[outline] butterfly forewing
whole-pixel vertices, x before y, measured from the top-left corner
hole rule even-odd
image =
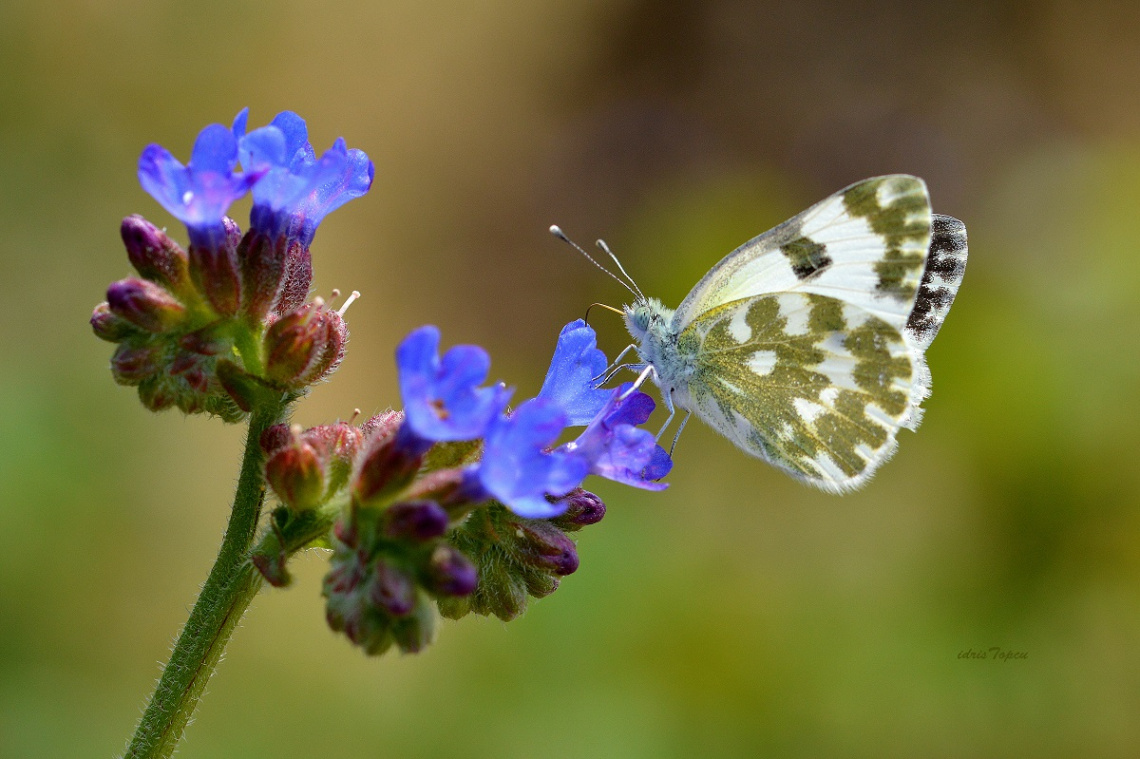
[[[697,315],[678,337],[678,355],[692,373],[677,399],[744,450],[782,468],[808,483],[836,493],[857,486],[894,452],[896,431],[914,418],[917,409],[912,386],[917,375],[916,358],[897,328],[849,301],[810,293],[784,292],[729,302]]]
[[[676,331],[718,306],[753,296],[779,292],[813,293],[834,298],[858,307],[902,331],[915,304],[930,241],[931,213],[925,182],[910,175],[891,175],[862,181],[836,193],[792,219],[746,243],[717,264],[688,295],[677,310],[673,322]]]

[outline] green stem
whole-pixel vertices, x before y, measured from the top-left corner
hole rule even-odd
[[[254,539],[265,493],[263,473],[264,457],[259,444],[262,431],[283,419],[285,407],[282,403],[255,410],[250,419],[243,461],[229,523],[215,562],[135,732],[123,759],[165,759],[171,756],[185,729],[233,631],[261,586],[262,578],[249,561],[249,551]]]

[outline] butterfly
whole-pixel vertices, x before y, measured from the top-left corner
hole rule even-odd
[[[678,408],[688,412],[676,435],[693,414],[745,451],[822,490],[840,494],[861,486],[893,454],[899,429],[915,429],[921,420],[921,403],[930,393],[930,377],[924,354],[941,327],[958,290],[968,257],[965,225],[953,217],[932,214],[925,182],[910,175],[887,175],[855,183],[737,248],[710,269],[674,311],[657,299],[645,297],[613,257],[637,299],[622,310],[640,362],[620,365],[641,372],[637,385],[649,376],[659,387],[671,421]]]

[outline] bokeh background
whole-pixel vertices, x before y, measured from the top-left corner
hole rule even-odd
[[[262,593],[235,637],[179,755],[184,757],[870,757],[1135,756],[1140,746],[1140,93],[1140,4],[1030,0],[987,2],[660,0],[546,2],[125,2],[5,0],[0,13],[0,757],[110,757],[122,748],[215,553],[235,479],[243,429],[202,418],[150,414],[107,374],[110,346],[92,337],[86,321],[108,282],[130,273],[117,223],[135,211],[184,233],[135,183],[135,160],[147,142],[160,142],[185,159],[198,129],[250,105],[255,124],[288,107],[305,115],[318,150],[341,134],[376,161],[374,190],[326,219],[314,243],[317,292],[358,289],[365,295],[349,312],[353,341],[342,371],[301,405],[297,421],[311,425],[397,402],[392,348],[411,327],[432,321],[450,342],[477,342],[492,351],[495,374],[530,394],[538,388],[558,329],[596,299],[619,305],[625,293],[545,232],[555,221],[583,243],[605,236],[646,291],[673,305],[727,250],[850,182],[894,171],[924,176],[938,210],[968,222],[972,254],[962,293],[929,356],[935,384],[923,425],[864,491],[840,499],[809,490],[739,452],[694,421],[681,442],[670,491],[650,495],[594,483],[611,507],[605,522],[580,534],[581,570],[513,624],[474,618],[444,625],[438,643],[422,655],[368,659],[325,627],[319,588],[325,558],[302,557],[296,588]],[[598,314],[602,343],[612,354],[627,341],[619,320]],[[995,648],[1028,654],[1008,662],[961,657]]]

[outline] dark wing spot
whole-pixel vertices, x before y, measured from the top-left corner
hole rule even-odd
[[[832,264],[832,260],[826,253],[826,246],[802,236],[781,246],[780,250],[788,259],[797,278],[803,280],[817,275]]]
[[[957,285],[963,276],[966,263],[967,242],[965,225],[953,217],[935,214],[932,219],[930,244],[925,269],[914,307],[908,319],[906,329],[920,339],[932,338],[936,334],[956,294]]]

